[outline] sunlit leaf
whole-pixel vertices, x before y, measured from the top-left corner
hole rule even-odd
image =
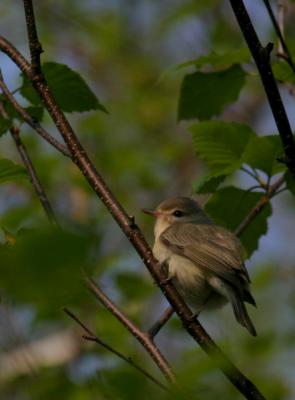
[[[199,158],[205,161],[209,169],[208,178],[211,178],[228,174],[239,168],[243,162],[241,157],[250,139],[255,137],[255,133],[246,125],[235,123],[227,123],[219,121],[204,121],[193,125],[190,129],[192,132],[195,150]]]
[[[223,71],[211,72],[207,73],[198,71],[191,74],[187,74],[184,78],[182,83],[178,107],[178,120],[187,120],[197,118],[201,120],[208,119],[218,114],[223,110],[225,106],[236,101],[245,82],[245,73],[239,65],[233,65],[233,66]]]
[[[178,64],[175,68],[176,69],[184,68],[193,66],[197,68],[201,68],[207,65],[209,65],[217,69],[226,67],[230,66],[234,64],[241,64],[245,63],[249,61],[251,56],[249,51],[247,47],[236,49],[232,49],[226,52],[222,53],[217,53],[214,51],[207,55]]]
[[[251,138],[244,152],[242,157],[243,161],[249,165],[253,168],[259,169],[266,173],[267,175],[271,176],[277,173],[285,170],[285,166],[277,161],[277,157],[283,152],[281,141],[278,135],[274,135],[270,136],[256,137]]]

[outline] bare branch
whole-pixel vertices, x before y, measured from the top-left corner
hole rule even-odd
[[[82,327],[87,334],[82,336],[86,340],[95,342],[109,351],[132,366],[144,375],[150,380],[159,386],[161,389],[168,390],[168,388],[164,385],[157,379],[135,362],[129,357],[124,356],[123,354],[113,348],[108,344],[100,339],[72,312],[68,309],[64,307],[64,312],[69,316]]]
[[[272,197],[276,194],[278,189],[281,187],[285,180],[284,176],[282,176],[272,185],[271,185],[267,193],[263,195],[262,196],[255,206],[253,207],[245,218],[237,228],[234,233],[238,236],[240,236],[245,229],[251,222],[263,209],[269,202]]]
[[[279,39],[279,48],[282,48],[283,51],[278,51],[278,56],[279,56],[285,60],[289,65],[295,74],[295,65],[293,61],[292,57],[285,40],[283,34],[283,30],[281,30],[280,26],[276,19],[271,7],[269,0],[263,0],[264,3],[275,30],[277,35]]]
[[[11,43],[5,38],[0,35],[0,47],[1,51],[5,53],[19,68],[31,81],[33,78],[33,76],[31,72],[31,67],[29,63],[23,56],[15,47],[12,43]]]
[[[148,335],[153,339],[159,332],[162,328],[168,321],[172,316],[174,313],[174,309],[170,306],[171,307],[167,307],[166,309],[160,317],[151,327],[148,331]]]
[[[17,149],[22,159],[24,165],[27,171],[28,175],[37,195],[44,210],[50,222],[57,224],[56,223],[56,219],[53,210],[49,201],[47,197],[44,189],[38,176],[31,159],[25,146],[21,140],[20,135],[19,128],[15,126],[11,126],[10,132],[14,140]],[[0,105],[0,112],[2,116],[6,119],[8,119],[8,116],[4,108],[2,102]]]
[[[239,25],[256,64],[264,87],[265,92],[275,120],[283,146],[286,158],[285,163],[295,179],[295,143],[293,135],[287,115],[273,74],[270,62],[270,53],[272,49],[272,44],[269,44],[265,47],[262,46],[257,35],[246,9],[242,0],[229,0]]]
[[[52,136],[44,129],[42,127],[35,119],[31,117],[27,111],[17,102],[13,95],[9,90],[6,85],[4,81],[0,69],[0,87],[2,91],[7,99],[12,105],[17,112],[27,124],[33,128],[40,136],[64,155],[70,158],[70,154],[66,146],[61,143]]]
[[[118,308],[99,288],[93,281],[86,277],[85,280],[86,284],[89,289],[94,295],[128,330],[142,345],[152,358],[158,366],[167,379],[171,382],[175,382],[175,377],[170,367],[162,354],[155,344],[151,339],[148,334],[142,331],[121,312]]]
[[[39,75],[41,72],[41,67],[40,56],[43,51],[41,44],[39,41],[36,26],[33,5],[32,0],[23,0],[26,20],[30,51],[32,71],[34,75]]]

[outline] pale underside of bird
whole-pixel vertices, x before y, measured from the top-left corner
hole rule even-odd
[[[247,311],[244,301],[256,306],[256,304],[250,292],[250,279],[244,264],[240,242],[234,234],[225,228],[215,225],[194,200],[186,197],[178,197],[164,201],[154,211],[144,210],[156,217],[155,230],[155,240],[153,251],[160,264],[167,266],[168,274],[179,293],[189,305],[193,307],[197,315],[203,310],[217,308],[229,302],[232,308],[237,321],[246,328],[255,337],[256,331]]]

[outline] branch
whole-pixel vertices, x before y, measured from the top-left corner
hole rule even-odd
[[[284,176],[282,176],[272,185],[271,185],[268,191],[265,195],[263,195],[254,207],[253,207],[245,218],[237,228],[236,227],[235,234],[239,237],[245,229],[251,222],[263,209],[268,203],[272,197],[276,194],[278,189],[281,187],[285,180]]]
[[[9,90],[4,82],[2,74],[0,69],[0,87],[6,98],[11,104],[17,112],[27,124],[33,128],[40,136],[64,155],[70,158],[70,154],[66,146],[59,142],[44,129],[42,127],[35,119],[31,117],[29,113],[17,102],[13,95]]]
[[[279,39],[279,44],[280,44],[279,48],[281,47],[283,51],[278,52],[278,56],[279,56],[285,60],[289,65],[295,74],[295,65],[293,61],[292,57],[285,40],[283,34],[283,32],[280,27],[279,24],[276,19],[272,10],[269,0],[263,0],[264,3],[275,30],[277,35]]]
[[[167,281],[156,260],[142,233],[125,211],[122,206],[114,196],[96,169],[78,140],[65,116],[60,109],[43,77],[32,80],[33,78],[29,64],[19,52],[5,39],[0,36],[0,47],[20,68],[23,72],[32,82],[35,88],[42,100],[66,143],[72,155],[73,160],[83,174],[90,185],[107,208],[122,230],[142,259],[153,278],[177,313],[187,331],[199,344],[206,353],[211,356],[217,354],[216,362],[221,370],[238,390],[248,399],[263,400],[264,396],[259,391],[254,384],[241,373],[234,365],[219,349],[198,321],[193,317],[195,316],[177,292],[172,283]]]
[[[285,153],[285,163],[295,179],[295,143],[293,135],[287,115],[273,74],[270,62],[270,53],[273,45],[269,44],[264,48],[261,44],[242,0],[229,0],[244,37],[251,52],[258,69],[264,88],[269,103],[278,129]]]
[[[158,380],[136,363],[129,357],[124,356],[123,354],[114,349],[109,345],[105,342],[98,338],[80,319],[72,312],[66,308],[64,308],[64,312],[82,327],[87,334],[81,336],[86,340],[94,342],[98,344],[109,351],[117,356],[132,366],[144,375],[150,380],[155,383],[161,388],[167,391],[169,389]]]
[[[19,128],[13,125],[10,130],[10,132],[16,145],[16,147],[22,159],[24,165],[27,171],[28,175],[37,195],[44,210],[50,222],[57,224],[56,223],[56,219],[53,210],[49,201],[47,197],[44,189],[39,179],[31,159],[23,142],[21,141],[20,136]],[[0,113],[4,119],[9,119],[8,115],[5,110],[2,103],[0,105]]]
[[[172,316],[174,313],[174,309],[171,307],[167,307],[163,314],[161,316],[151,327],[148,331],[148,335],[153,339],[159,332],[162,328],[168,321]]]
[[[150,355],[157,365],[161,371],[170,382],[175,382],[175,377],[170,367],[162,354],[155,344],[151,339],[148,334],[142,331],[122,313],[114,303],[99,289],[93,281],[86,277],[85,281],[88,288],[101,303],[112,313],[141,344]]]
[[[41,74],[41,67],[40,56],[43,51],[41,44],[38,38],[35,20],[33,5],[32,0],[23,0],[26,20],[27,30],[28,35],[30,52],[31,60],[31,64],[34,75],[38,75]]]

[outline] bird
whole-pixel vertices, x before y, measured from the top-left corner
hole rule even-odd
[[[167,266],[167,279],[171,280],[176,289],[183,298],[194,310],[197,316],[203,310],[216,309],[229,302],[237,322],[246,328],[252,336],[257,336],[256,330],[250,318],[244,303],[248,303],[256,307],[256,303],[250,291],[250,278],[244,263],[242,245],[233,232],[221,226],[217,226],[193,198],[179,196],[167,199],[159,204],[155,210],[143,209],[144,212],[155,217],[153,254],[162,266]]]

